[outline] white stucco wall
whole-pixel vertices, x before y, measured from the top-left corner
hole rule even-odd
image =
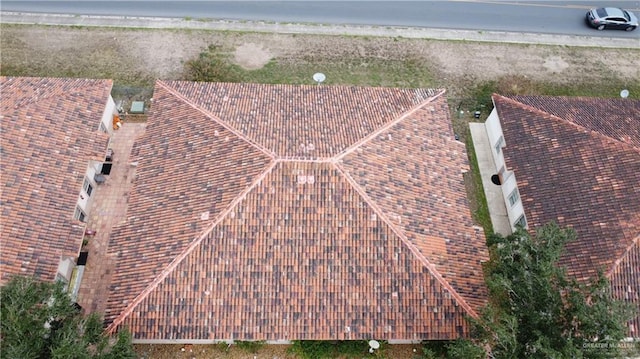
[[[515,174],[513,171],[506,171],[508,173],[504,181],[501,186],[502,192],[509,221],[513,230],[515,230],[515,225],[518,220],[524,213],[524,208],[521,199],[518,193],[518,198],[517,202],[512,205],[509,200],[509,196],[517,189],[517,182]]]
[[[495,167],[496,173],[499,173],[501,169],[504,165],[504,160],[503,153],[502,149],[505,147],[506,141],[504,138],[501,126],[497,112],[495,107],[485,122],[487,134],[491,148],[491,153],[494,160]],[[499,152],[496,150],[497,144],[502,141]]]
[[[100,172],[102,163],[97,161],[90,161],[85,172],[85,176],[93,188],[92,194],[90,195],[86,192],[84,188],[83,183],[81,183],[80,193],[78,199],[77,205],[81,208],[86,215],[89,215],[89,210],[92,196],[95,196],[97,185],[94,180],[95,174]]]
[[[102,117],[101,122],[107,130],[110,136],[113,132],[113,115],[117,114],[116,105],[111,95],[110,95],[107,101],[104,112]]]
[[[518,194],[518,201],[512,205],[509,200],[509,197],[517,187],[516,174],[506,166],[504,155],[504,151],[508,151],[507,140],[503,134],[497,110],[494,108],[485,123],[485,127],[491,148],[490,149],[494,161],[495,169],[495,173],[500,175],[502,196],[507,212],[508,217],[512,230],[515,230],[515,225],[522,215],[524,215],[524,208],[521,199]]]
[[[113,134],[113,116],[118,113],[116,107],[116,105],[111,95],[109,95],[100,121],[96,130],[100,131],[100,124],[102,124],[110,136]],[[90,161],[85,172],[85,177],[90,181],[88,182],[92,185],[94,192],[98,186],[94,180],[95,175],[101,172],[102,168],[102,162],[96,161]],[[89,211],[92,196],[95,196],[95,191],[91,196],[85,191],[83,186],[81,186],[78,198],[77,204],[88,217]],[[105,156],[106,152],[107,148],[105,148]]]

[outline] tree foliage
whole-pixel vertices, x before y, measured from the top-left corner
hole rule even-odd
[[[608,280],[601,274],[589,283],[580,283],[569,277],[558,263],[565,244],[575,238],[575,232],[552,223],[542,227],[533,236],[522,228],[508,236],[492,235],[488,241],[492,257],[487,270],[486,279],[491,302],[483,309],[480,319],[475,322],[475,329],[479,339],[478,346],[490,345],[492,358],[612,358],[620,356],[618,342],[626,336],[625,322],[634,316],[629,306],[612,297]]]
[[[0,357],[10,359],[83,359],[87,358],[104,359],[127,359],[136,357],[132,347],[130,333],[120,332],[114,344],[110,346],[110,338],[103,334],[102,319],[95,313],[85,317],[80,312],[73,304],[62,284],[38,281],[28,277],[15,276],[7,284],[0,288]]]

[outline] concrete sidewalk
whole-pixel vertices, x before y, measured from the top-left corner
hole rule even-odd
[[[489,209],[491,221],[495,232],[506,236],[512,233],[501,188],[491,182],[491,177],[495,172],[495,167],[493,158],[491,152],[491,148],[484,123],[469,123],[470,131],[480,172],[483,187]]]
[[[280,33],[301,34],[366,36],[394,37],[470,41],[572,46],[595,47],[626,48],[640,49],[640,36],[635,38],[618,38],[566,35],[486,31],[459,30],[411,27],[312,24],[222,20],[171,18],[107,16],[29,13],[13,12],[0,12],[0,23],[82,26],[119,27],[161,29],[186,29]]]

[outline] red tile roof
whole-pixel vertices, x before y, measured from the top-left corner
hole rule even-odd
[[[640,233],[640,101],[628,99],[577,98],[533,96],[506,96],[494,95],[493,99],[501,122],[507,146],[504,151],[507,167],[514,170],[529,225],[534,227],[553,221],[576,230],[577,240],[568,244],[560,263],[567,267],[569,273],[582,280],[592,277],[600,270],[608,274],[619,297],[632,299],[640,308],[640,263],[638,259],[638,240]],[[640,321],[636,318],[636,331]]]
[[[608,273],[610,279],[613,292],[616,297],[635,304],[640,308],[640,275],[638,275],[640,264],[640,235],[635,238],[634,242],[622,256],[618,258]],[[635,338],[640,337],[640,314],[629,322],[630,331],[630,335]]]
[[[67,256],[77,257],[82,240],[83,228],[73,217],[85,173],[90,160],[103,160],[109,137],[99,131],[99,125],[110,95],[112,82],[108,80],[0,77],[0,122],[1,134],[0,151],[2,158],[0,165],[0,200],[2,211],[0,230],[1,245],[0,270],[2,283],[12,274],[34,275],[45,280],[54,280],[61,257]]]
[[[486,298],[480,263],[488,258],[482,230],[472,224],[461,172],[467,168],[464,145],[454,139],[443,91],[413,89],[173,82],[157,82],[146,134],[136,144],[137,178],[130,198],[127,223],[116,229],[109,250],[117,259],[106,316],[110,331],[126,325],[137,340],[173,340],[220,339],[253,340],[339,339],[451,339],[468,333],[464,315],[473,315]]]

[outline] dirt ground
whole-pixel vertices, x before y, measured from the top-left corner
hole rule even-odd
[[[227,344],[217,344],[213,345],[138,345],[136,349],[141,359],[254,359],[294,359],[298,357],[288,352],[289,345],[263,345],[254,353],[246,349],[235,347],[233,345],[227,349]],[[362,358],[365,359],[383,358],[396,359],[416,359],[421,352],[421,347],[418,345],[392,345],[379,352],[369,355],[364,347]]]
[[[281,62],[293,62],[319,58],[327,60],[345,58],[421,59],[426,61],[434,71],[438,82],[449,87],[455,92],[460,83],[466,84],[509,76],[519,76],[533,80],[559,84],[583,81],[586,77],[593,80],[618,79],[632,83],[640,80],[640,69],[637,65],[640,50],[585,48],[563,46],[519,45],[397,38],[256,33],[238,32],[220,32],[193,30],[156,30],[49,26],[9,25],[3,24],[0,45],[3,66],[20,71],[21,66],[44,70],[54,67],[65,71],[70,76],[92,71],[105,77],[126,80],[182,79],[184,61],[195,57],[210,45],[215,45],[229,54],[236,63],[247,69],[258,69],[274,58]]]

